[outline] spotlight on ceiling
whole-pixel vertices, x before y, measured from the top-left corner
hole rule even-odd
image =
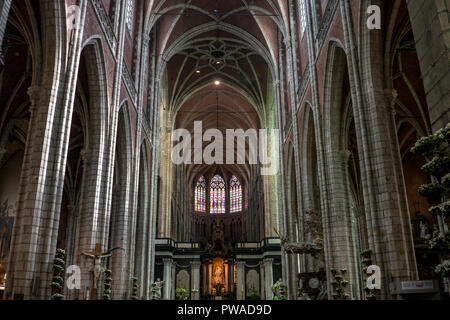
[[[196,70],[196,73],[199,74],[202,72],[200,70]]]
[[[217,80],[213,83],[217,86],[218,86],[222,83],[218,80]]]

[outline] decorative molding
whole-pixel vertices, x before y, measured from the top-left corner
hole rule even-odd
[[[150,127],[148,123],[147,117],[144,115],[143,114],[142,121],[142,128],[143,126],[144,133],[147,138],[150,144],[151,142],[152,144],[151,137],[151,131]]]
[[[308,64],[305,69],[302,79],[297,92],[297,99],[298,99],[297,103],[300,103],[306,91],[307,85],[309,82],[311,74],[311,69],[312,67],[310,62],[308,62]]]
[[[125,85],[134,105],[136,108],[137,102],[137,91],[133,81],[131,77],[131,75],[126,65],[125,61],[123,61],[122,72],[123,78]]]
[[[101,0],[91,0],[91,3],[93,7],[99,21],[104,34],[105,34],[108,44],[114,56],[116,51],[117,43],[117,39],[108,14],[107,13],[105,9]]]
[[[320,52],[325,40],[327,34],[332,22],[338,3],[338,0],[330,0],[327,5],[327,6],[326,10],[323,16],[322,22],[319,29],[317,36],[317,55]]]

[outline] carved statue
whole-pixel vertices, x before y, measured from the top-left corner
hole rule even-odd
[[[159,277],[156,282],[152,283],[150,300],[161,300],[161,296],[162,296],[161,290],[164,285],[165,282],[164,281],[160,281]]]
[[[272,286],[272,291],[274,295],[274,299],[275,298],[279,300],[286,300],[285,293],[285,286],[281,278]]]
[[[213,276],[214,282],[215,284],[220,283],[222,282],[223,268],[220,264],[216,265],[213,272]]]
[[[117,247],[110,249],[103,253],[101,251],[101,245],[96,243],[96,247],[94,252],[86,251],[81,251],[79,254],[90,258],[93,259],[94,264],[93,273],[93,288],[91,296],[92,296],[92,299],[96,299],[97,284],[100,273],[104,271],[101,265],[103,259],[111,257],[113,257],[115,251],[120,249],[122,248]]]
[[[419,223],[420,233],[420,238],[422,239],[426,239],[428,232],[428,228],[425,223],[424,224],[421,220]]]
[[[315,257],[318,257],[322,253],[323,247],[321,244],[311,243],[297,243],[289,242],[288,238],[283,237],[275,230],[276,234],[277,233],[280,238],[281,242],[281,246],[283,247],[287,254],[310,254]]]
[[[326,280],[322,280],[320,283],[320,290],[318,295],[317,296],[317,300],[327,300],[327,282]]]
[[[287,254],[311,254],[315,258],[320,258],[323,253],[323,235],[321,218],[319,214],[313,210],[309,210],[306,214],[307,214],[305,221],[305,226],[308,232],[316,237],[313,242],[298,243],[290,242],[287,238],[280,235],[277,230],[275,230],[281,241],[281,245],[284,249]]]
[[[206,251],[207,251],[213,256],[224,256],[228,253],[229,249],[225,243],[225,238],[223,228],[222,226],[219,218],[217,218],[215,223],[213,227],[213,230],[211,238],[211,242],[207,244]]]

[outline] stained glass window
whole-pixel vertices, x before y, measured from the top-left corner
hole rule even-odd
[[[206,213],[206,182],[204,177],[203,176],[199,178],[195,187],[195,204],[194,202],[195,211],[201,213]]]
[[[221,176],[217,175],[215,175],[211,181],[210,188],[210,213],[213,214],[224,214],[225,212],[225,184],[224,180]]]
[[[242,187],[239,181],[236,176],[233,175],[230,182],[230,213],[234,213],[242,211]]]

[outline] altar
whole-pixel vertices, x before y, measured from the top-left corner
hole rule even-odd
[[[215,300],[220,300],[224,298],[228,298],[233,295],[236,280],[235,275],[233,259],[225,259],[220,257],[216,257],[212,259],[205,259],[203,263],[202,277],[203,281],[203,296],[209,296],[214,297]]]

